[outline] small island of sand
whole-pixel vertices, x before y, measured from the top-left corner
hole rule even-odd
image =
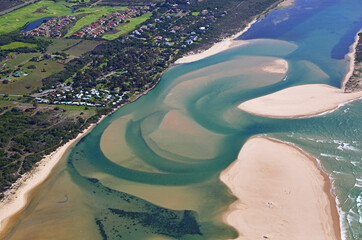
[[[330,193],[330,183],[328,178],[319,168],[316,160],[296,147],[279,141],[262,137],[253,137],[245,143],[236,161],[220,174],[220,178],[229,188],[238,200],[232,204],[224,215],[224,221],[235,228],[239,233],[238,240],[265,239],[292,240],[304,240],[308,239],[319,240],[329,240],[340,239],[340,231],[337,210],[335,206],[335,202]]]
[[[292,87],[267,95],[244,102],[239,105],[238,108],[244,111],[257,115],[276,118],[292,118],[305,117],[324,113],[336,109],[342,104],[349,101],[355,100],[362,97],[362,92],[346,93],[343,90],[323,84],[311,84],[307,85],[304,85]]]

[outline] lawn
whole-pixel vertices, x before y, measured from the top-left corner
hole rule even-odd
[[[0,46],[0,50],[6,50],[19,48],[23,47],[34,48],[38,45],[34,44],[21,42],[12,42],[12,43],[5,45]]]
[[[117,28],[119,31],[118,33],[106,35],[103,38],[107,40],[113,40],[124,34],[128,33],[132,31],[136,28],[136,26],[142,23],[148,19],[152,16],[152,13],[150,12],[135,18],[128,19],[129,21],[129,23],[125,23],[121,25]]]
[[[82,8],[77,10],[74,14],[79,15],[77,14],[87,13],[89,14],[85,16],[76,22],[76,24],[70,29],[65,37],[69,37],[70,36],[74,33],[86,26],[91,24],[97,20],[104,15],[107,15],[117,11],[121,11],[126,9],[128,8],[122,7],[114,7],[104,6],[106,7],[102,7]]]
[[[1,27],[0,30],[0,34],[8,33],[16,30],[20,28],[30,22],[40,19],[44,17],[53,17],[67,15],[71,15],[71,10],[66,7],[67,2],[62,1],[55,4],[53,1],[43,0],[38,2],[37,2],[16,10],[4,15],[0,16]]]

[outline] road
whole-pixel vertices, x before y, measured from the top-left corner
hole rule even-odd
[[[0,15],[3,15],[10,12],[22,7],[27,5],[30,4],[34,3],[35,2],[39,0],[32,0],[27,2],[26,2],[13,7],[2,11],[1,10]]]

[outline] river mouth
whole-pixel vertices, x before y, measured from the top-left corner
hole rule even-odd
[[[333,182],[333,190],[336,194],[344,239],[359,239],[361,189],[360,178],[362,171],[360,158],[362,142],[361,122],[362,105],[361,101],[350,103],[330,114],[306,119],[273,119],[245,113],[237,108],[240,103],[293,86],[318,83],[339,86],[346,72],[347,60],[334,57],[333,49],[343,42],[343,51],[347,54],[350,41],[350,31],[361,23],[360,14],[361,4],[360,0],[351,0],[348,6],[340,0],[314,2],[297,0],[292,7],[270,13],[267,17],[251,27],[249,34],[250,43],[194,63],[176,66],[165,73],[157,87],[135,102],[125,106],[103,121],[72,150],[49,180],[35,192],[29,207],[25,210],[9,239],[22,239],[26,236],[36,239],[55,237],[93,239],[104,234],[111,239],[117,239],[118,234],[130,239],[224,239],[237,237],[237,232],[222,221],[222,215],[236,199],[218,178],[219,173],[235,160],[241,147],[249,137],[259,134],[294,143],[317,158]],[[172,225],[162,225],[163,221],[171,221],[178,235],[170,235],[166,230]],[[289,64],[287,69],[273,64],[274,60],[284,60]],[[189,223],[187,231],[183,228],[182,218]],[[154,215],[155,211],[163,212],[162,217]],[[296,17],[291,16],[296,9],[300,12]],[[146,223],[144,219],[153,219]]]

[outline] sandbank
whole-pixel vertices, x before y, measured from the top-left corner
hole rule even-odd
[[[224,221],[235,228],[239,232],[238,240],[262,239],[295,240],[311,239],[316,240],[327,240],[340,239],[340,230],[337,210],[334,199],[330,192],[331,186],[329,179],[324,172],[320,170],[316,159],[308,155],[300,149],[290,144],[262,137],[253,137],[247,141],[241,150],[236,161],[220,174],[221,181],[225,183],[238,200],[231,205],[223,217]]]
[[[295,0],[285,0],[277,5],[279,6],[277,7],[281,8],[285,8],[293,5]]]
[[[310,84],[306,85],[303,85],[292,87],[267,95],[244,102],[239,105],[238,108],[244,111],[257,115],[275,118],[295,118],[312,116],[327,113],[336,109],[345,103],[362,97],[362,92],[346,93],[342,90],[325,84]]]
[[[10,218],[20,211],[25,208],[28,203],[28,194],[36,187],[46,180],[50,174],[52,170],[62,158],[63,156],[71,146],[82,138],[90,132],[90,130],[97,124],[92,124],[81,133],[79,133],[77,137],[58,148],[57,150],[46,156],[42,160],[37,163],[35,168],[31,172],[26,173],[13,184],[11,188],[4,193],[5,197],[0,203],[0,233],[4,230]],[[100,121],[104,118],[102,118],[98,121]]]
[[[233,40],[236,38],[240,36],[250,28],[257,20],[255,17],[242,31],[241,31],[228,38],[224,39],[221,41],[216,43],[210,48],[206,50],[199,53],[192,53],[181,58],[175,61],[175,64],[181,64],[194,62],[211,56],[229,49],[243,45],[247,44],[248,41],[242,40]]]
[[[267,65],[262,68],[263,71],[269,73],[275,73],[286,74],[288,70],[288,62],[286,60],[282,59],[275,59],[271,64]]]

